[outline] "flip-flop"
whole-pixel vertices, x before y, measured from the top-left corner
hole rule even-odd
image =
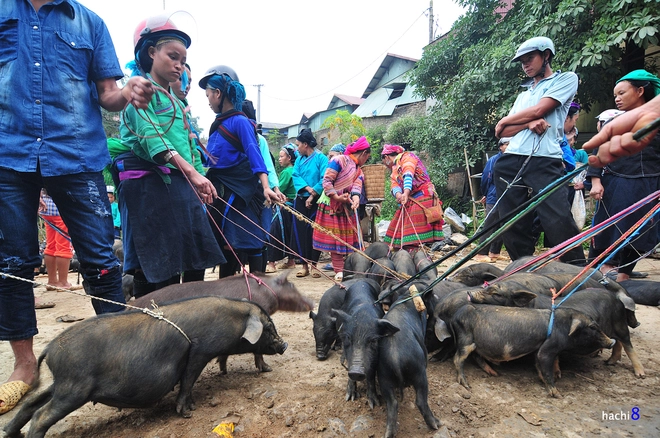
[[[323,275],[319,272],[315,270],[316,271],[313,271],[311,275],[313,279],[314,278],[321,278],[322,276]]]
[[[51,308],[55,307],[56,304],[54,302],[50,301],[45,301],[47,302],[36,302],[35,305],[35,309],[44,309]]]
[[[305,277],[309,275],[309,271],[303,270],[296,272],[296,277],[301,278]]]
[[[0,385],[0,401],[4,402],[4,406],[0,406],[0,415],[10,411],[16,406],[21,399],[32,387],[21,381],[12,381]]]

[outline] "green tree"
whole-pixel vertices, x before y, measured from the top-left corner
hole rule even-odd
[[[544,1],[518,0],[504,17],[493,12],[499,5],[499,0],[458,0],[457,3],[467,8],[466,13],[458,19],[448,34],[427,49],[411,74],[411,81],[421,96],[439,101],[424,124],[419,124],[409,132],[417,148],[425,149],[435,160],[427,164],[433,172],[442,174],[464,163],[463,148],[467,147],[471,161],[479,160],[484,150],[493,148],[495,141],[493,135],[495,123],[507,113],[520,90],[519,85],[526,79],[518,63],[510,63],[515,51],[522,42],[533,36],[547,36],[553,39],[557,52],[552,64],[553,70],[574,70],[581,79],[576,99],[587,109],[596,102],[611,103],[614,81],[628,71],[644,67],[644,49],[657,44],[660,19],[657,0],[548,0]],[[655,71],[655,66],[649,63],[645,67]]]
[[[359,116],[352,114],[345,110],[337,110],[334,115],[328,116],[324,121],[321,127],[323,129],[329,129],[330,133],[334,130],[339,131],[339,138],[335,140],[328,137],[329,139],[338,143],[340,142],[346,145],[355,141],[362,136],[366,134],[366,130]]]
[[[120,112],[110,112],[102,108],[101,109],[102,117],[102,121],[106,137],[111,138],[119,138]]]

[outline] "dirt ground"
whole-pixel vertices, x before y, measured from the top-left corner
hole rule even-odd
[[[532,360],[522,359],[496,366],[499,377],[486,376],[471,360],[466,365],[466,375],[471,385],[470,391],[458,385],[452,361],[430,362],[427,371],[430,390],[429,403],[434,413],[443,423],[439,431],[429,431],[414,403],[414,392],[407,388],[399,412],[399,437],[578,437],[607,436],[660,437],[660,356],[656,353],[660,348],[660,309],[638,305],[637,316],[642,325],[632,331],[632,341],[646,370],[646,379],[639,379],[634,376],[631,362],[626,355],[614,366],[604,365],[608,352],[594,358],[576,357],[561,358],[562,377],[556,385],[564,398],[550,398],[539,380]],[[48,433],[48,437],[140,437],[157,438],[218,436],[211,431],[222,421],[235,422],[235,437],[329,437],[340,436],[375,437],[384,435],[386,419],[384,406],[369,409],[364,397],[352,402],[344,401],[347,376],[335,351],[323,362],[316,360],[311,318],[305,313],[279,312],[272,316],[279,333],[290,346],[283,355],[265,357],[274,371],[260,374],[254,369],[252,355],[234,356],[228,360],[228,375],[221,376],[217,365],[213,362],[208,365],[192,390],[198,407],[189,420],[175,414],[175,392],[171,393],[156,406],[146,409],[118,409],[89,403],[56,424]],[[41,286],[34,291],[40,299],[55,302],[57,307],[37,311],[40,333],[34,338],[37,355],[53,338],[71,324],[56,321],[56,317],[68,314],[88,318],[94,314],[87,298],[63,292],[48,292]],[[323,293],[332,284],[328,279],[297,278],[291,270],[290,278],[303,294],[313,298],[317,304]],[[1,342],[0,347],[0,382],[8,379],[13,363],[9,342]],[[660,281],[660,261],[650,259],[639,262],[637,270],[650,273],[650,279]],[[51,378],[44,363],[40,390],[46,388]],[[0,428],[4,426],[15,414],[16,410],[0,417]],[[637,421],[628,418],[636,411],[640,414]],[[75,283],[77,275],[71,274],[68,281]],[[207,279],[216,278],[208,271]]]

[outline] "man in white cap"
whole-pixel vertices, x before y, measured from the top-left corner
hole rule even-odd
[[[498,206],[504,214],[514,209],[564,174],[560,142],[563,137],[563,126],[571,103],[578,87],[578,79],[574,72],[552,72],[551,63],[556,51],[553,42],[547,37],[535,37],[524,42],[518,49],[512,62],[520,62],[523,70],[531,80],[523,86],[528,88],[518,96],[509,114],[498,122],[495,133],[497,137],[512,137],[506,152],[498,161],[494,174],[498,198],[502,197]],[[556,245],[576,235],[579,231],[573,219],[567,199],[566,186],[560,188],[535,209],[549,243]],[[513,260],[533,254],[536,242],[532,233],[533,215],[529,214],[516,222],[508,232],[503,235],[504,244]],[[584,252],[579,246],[563,255],[561,261],[585,264]],[[513,183],[517,175],[521,178],[507,189],[508,185]]]

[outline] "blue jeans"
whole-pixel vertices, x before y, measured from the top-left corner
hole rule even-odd
[[[79,261],[85,290],[89,294],[125,304],[121,286],[121,274],[118,261],[112,252],[114,233],[111,210],[103,178],[100,172],[83,173],[53,177],[42,178],[40,173],[21,173],[8,169],[0,168],[0,274],[5,273],[30,280],[34,279],[34,269],[41,265],[37,226],[40,189],[45,187],[57,206],[66,225]],[[32,338],[37,332],[33,287],[31,283],[0,277],[0,340],[20,340]],[[96,314],[124,310],[123,306],[98,300],[91,300]]]

